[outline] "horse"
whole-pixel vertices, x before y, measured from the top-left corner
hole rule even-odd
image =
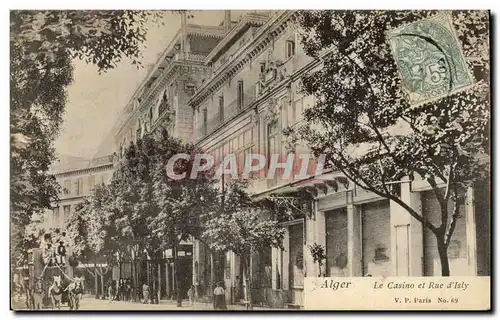
[[[41,310],[43,306],[43,299],[45,291],[44,288],[44,281],[40,278],[35,278],[33,287],[31,291],[32,309],[37,310]]]
[[[52,301],[52,309],[56,309],[54,308],[60,309],[61,305],[62,297],[64,291],[63,289],[62,280],[60,275],[53,277],[53,282],[51,286],[50,286],[48,290],[48,294]]]
[[[69,297],[70,303],[70,309],[73,310],[77,310],[79,309],[80,301],[82,298],[84,291],[84,281],[83,277],[75,277],[72,281],[68,286],[67,289]]]

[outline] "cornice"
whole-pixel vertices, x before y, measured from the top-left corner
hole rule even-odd
[[[265,93],[256,98],[256,100],[254,101],[231,118],[226,121],[214,130],[196,141],[195,144],[198,145],[205,143],[209,139],[215,135],[219,134],[230,123],[242,115],[248,112],[253,109],[257,110],[270,98],[277,95],[280,92],[287,90],[290,84],[300,79],[303,75],[312,70],[323,62],[323,58],[333,51],[330,47],[321,53],[319,57],[313,60],[278,83]]]
[[[296,15],[296,11],[292,10],[287,10],[278,14],[274,17],[266,24],[261,27],[251,41],[238,50],[230,60],[217,72],[209,79],[208,79],[200,86],[195,94],[188,103],[195,108],[204,102],[210,95],[214,93],[224,84],[230,79],[249,62],[264,51],[271,42],[276,38],[280,36],[295,19]]]
[[[67,177],[73,175],[78,175],[90,173],[92,172],[105,171],[109,169],[113,169],[113,163],[109,163],[101,165],[92,167],[73,170],[62,172],[57,173],[53,173],[53,174],[56,178],[61,177]]]
[[[260,14],[256,13],[248,13],[235,25],[231,29],[227,34],[207,56],[205,62],[207,63],[212,61],[218,58],[221,54],[222,50],[233,42],[235,37],[245,30],[246,30],[253,25],[257,25],[261,26],[265,24],[269,19],[269,15]]]

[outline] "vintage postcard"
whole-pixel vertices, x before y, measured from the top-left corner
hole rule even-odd
[[[143,11],[127,10],[10,10],[10,221],[11,309],[17,311],[52,310],[260,311],[275,310],[467,310],[486,311],[491,309],[491,176],[490,12],[486,10],[336,10],[208,11],[185,10]]]

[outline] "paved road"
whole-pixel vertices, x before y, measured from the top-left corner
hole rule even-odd
[[[182,311],[205,310],[213,310],[213,304],[197,303],[193,306],[188,306],[188,301],[183,301],[183,307],[177,307],[175,301],[164,301],[160,304],[146,304],[117,301],[100,300],[90,297],[86,297],[81,301],[80,310],[110,311],[127,310],[134,310],[138,311],[142,310],[147,311],[159,311],[163,310]],[[26,308],[23,301],[13,301],[12,304],[13,309],[18,310],[25,310]],[[233,305],[229,305],[228,310],[244,310],[244,307]],[[254,310],[272,310],[268,308],[259,308],[255,307]],[[68,310],[68,306],[62,306],[61,310]]]

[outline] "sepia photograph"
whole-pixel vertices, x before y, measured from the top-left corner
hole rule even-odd
[[[10,180],[10,311],[271,311],[344,310],[491,310],[492,241],[491,206],[491,18],[489,10],[27,10],[9,9]]]

